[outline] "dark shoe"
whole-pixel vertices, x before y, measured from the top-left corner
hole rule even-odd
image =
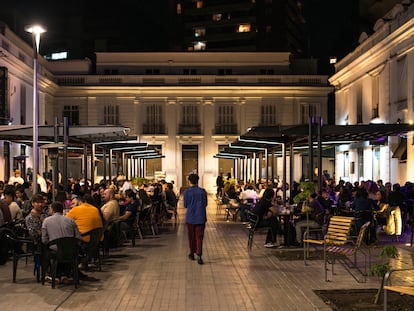
[[[198,258],[198,262],[197,260],[198,264],[202,265],[204,263],[200,255]]]
[[[195,260],[195,257],[193,253],[189,253],[191,254],[188,254],[188,258],[191,260]]]

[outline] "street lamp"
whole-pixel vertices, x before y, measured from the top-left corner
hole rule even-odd
[[[42,26],[38,25],[31,25],[25,27],[25,31],[32,34],[32,40],[34,53],[33,62],[34,62],[33,67],[33,144],[32,149],[33,159],[32,188],[33,194],[37,193],[37,180],[39,160],[38,139],[38,119],[39,109],[38,86],[38,55],[40,43],[40,35],[46,31]]]

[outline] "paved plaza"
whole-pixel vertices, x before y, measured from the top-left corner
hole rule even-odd
[[[177,224],[169,223],[160,228],[160,234],[154,237],[147,233],[142,240],[138,239],[135,248],[126,243],[122,248],[111,249],[109,256],[104,259],[102,271],[89,271],[87,280],[81,281],[80,287],[76,291],[71,284],[60,284],[53,290],[49,284],[42,285],[37,283],[32,273],[33,265],[31,261],[26,265],[24,259],[20,260],[17,275],[17,283],[12,283],[12,265],[11,261],[0,267],[0,285],[1,291],[0,310],[40,310],[44,311],[55,310],[195,310],[201,311],[230,310],[284,310],[332,310],[312,290],[376,288],[379,283],[377,277],[368,277],[367,283],[359,283],[339,264],[335,265],[336,273],[332,282],[324,282],[323,260],[310,260],[308,266],[304,265],[303,260],[283,260],[275,254],[281,250],[263,248],[265,238],[264,233],[256,233],[252,252],[247,252],[247,230],[241,222],[226,222],[223,212],[217,213],[214,198],[210,196],[204,248],[204,265],[198,265],[196,261],[190,261],[187,257],[188,252],[186,230],[183,221],[185,212],[180,203],[179,210],[180,217]],[[400,267],[412,267],[412,250],[401,240],[397,244],[402,253],[396,265]],[[374,257],[378,253],[379,247],[372,251]],[[285,251],[294,251],[298,249],[289,249]]]

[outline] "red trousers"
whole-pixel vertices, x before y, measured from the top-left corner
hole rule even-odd
[[[205,224],[191,224],[187,223],[188,236],[189,242],[190,253],[193,254],[195,253],[196,255],[201,256],[202,254],[203,239],[204,237]]]

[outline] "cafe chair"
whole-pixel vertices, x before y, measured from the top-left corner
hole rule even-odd
[[[100,252],[99,245],[102,239],[104,233],[103,231],[103,227],[97,228],[89,231],[81,235],[84,236],[89,236],[89,242],[82,242],[82,248],[84,256],[81,261],[83,262],[84,267],[86,272],[88,269],[88,264],[93,263],[97,266],[99,271],[102,271],[101,267],[102,263],[102,257]]]
[[[61,264],[69,264],[71,267],[71,271],[73,275],[73,281],[75,289],[78,287],[79,281],[79,272],[78,268],[79,260],[78,261],[80,245],[81,241],[74,237],[63,237],[49,242],[47,245],[43,262],[42,275],[42,286],[45,283],[46,271],[49,266],[50,270],[50,274],[52,281],[51,287],[55,288],[58,265]]]
[[[247,210],[248,224],[248,243],[247,245],[248,251],[251,251],[253,243],[253,240],[255,232],[259,229],[265,229],[266,231],[272,228],[270,227],[258,227],[259,221],[260,220],[258,215],[254,213],[250,210]]]
[[[40,251],[37,251],[37,247],[32,239],[21,237],[14,236],[10,233],[6,233],[7,240],[9,244],[11,250],[13,262],[13,283],[17,282],[16,281],[17,269],[19,259],[24,258],[26,259],[26,264],[29,257],[33,257],[34,263],[34,268],[33,272],[36,277],[37,282],[40,282]]]

